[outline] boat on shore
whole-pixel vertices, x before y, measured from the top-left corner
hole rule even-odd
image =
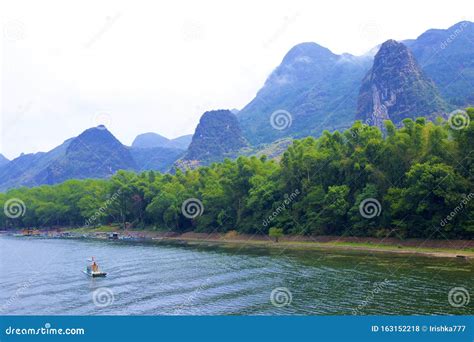
[[[82,271],[87,275],[91,277],[104,277],[108,274],[106,272],[102,272],[99,268],[99,267],[94,257],[90,258],[92,259],[88,259],[88,262],[90,262],[90,264],[86,266],[85,270]]]

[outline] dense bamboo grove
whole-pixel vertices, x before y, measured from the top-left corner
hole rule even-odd
[[[403,127],[397,128],[389,121],[383,134],[378,128],[357,122],[346,132],[325,133],[317,139],[311,137],[295,141],[284,154],[279,162],[262,157],[243,157],[172,175],[150,171],[138,174],[121,171],[108,180],[71,180],[58,185],[16,189],[0,195],[0,204],[6,208],[0,214],[0,225],[7,228],[73,226],[91,226],[114,223],[154,229],[170,229],[175,231],[224,232],[234,230],[238,232],[267,234],[271,227],[282,228],[286,234],[385,236],[436,238],[472,238],[474,230],[474,177],[474,109],[469,109],[470,123],[466,128],[454,129],[446,122],[431,123],[421,119],[404,121]],[[202,211],[195,219],[183,214],[182,205],[189,198],[198,199],[202,204]],[[18,218],[9,218],[6,203],[11,198],[22,200],[26,208]],[[361,216],[361,202],[367,199],[376,199],[380,205],[373,218]]]

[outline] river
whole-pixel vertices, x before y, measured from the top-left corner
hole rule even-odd
[[[31,315],[268,315],[292,314],[307,315],[397,314],[401,315],[424,314],[474,314],[472,301],[463,306],[451,305],[448,300],[448,292],[455,287],[468,289],[473,283],[473,262],[449,258],[432,258],[406,255],[402,256],[348,252],[291,252],[286,250],[254,248],[194,246],[168,244],[69,239],[46,239],[30,237],[0,236],[0,314]],[[102,269],[109,274],[104,278],[91,278],[83,273],[87,258],[92,256],[97,258]]]

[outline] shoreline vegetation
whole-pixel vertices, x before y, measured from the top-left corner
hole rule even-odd
[[[351,128],[344,131],[325,132],[318,138],[308,137],[293,141],[278,161],[264,156],[240,157],[184,170],[177,168],[173,174],[154,171],[134,172],[119,170],[106,179],[72,179],[59,184],[17,188],[0,194],[0,227],[5,230],[59,227],[83,227],[87,229],[104,226],[118,227],[130,231],[153,229],[173,232],[161,239],[187,240],[238,241],[238,237],[252,236],[251,243],[262,244],[270,239],[275,241],[269,245],[303,248],[309,246],[339,248],[365,248],[369,250],[389,250],[379,242],[393,241],[395,251],[406,250],[417,252],[406,241],[418,241],[418,245],[428,248],[426,239],[445,243],[433,248],[457,249],[453,241],[472,241],[474,237],[474,221],[471,215],[474,211],[474,163],[473,148],[474,126],[474,108],[469,108],[446,121],[440,119],[432,122],[424,118],[404,119],[401,128],[385,120],[385,130],[356,121]],[[313,242],[313,236],[333,236],[335,241]],[[341,241],[363,246],[340,246]],[[227,238],[211,238],[215,232]]]
[[[335,251],[369,252],[405,255],[414,255],[430,257],[456,258],[469,260],[474,258],[474,240],[431,240],[413,239],[401,240],[394,238],[389,238],[324,236],[306,237],[297,235],[280,237],[277,242],[268,236],[260,235],[239,234],[233,230],[226,234],[218,233],[198,233],[192,232],[180,233],[142,229],[138,230],[125,230],[112,226],[102,226],[95,228],[68,228],[52,230],[43,230],[25,231],[21,234],[13,234],[18,231],[1,231],[0,234],[10,234],[26,236],[35,236],[45,238],[77,238],[107,240],[154,242],[170,242],[187,245],[249,247],[266,248],[299,251],[311,250],[320,251]]]

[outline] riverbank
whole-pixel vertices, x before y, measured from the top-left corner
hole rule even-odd
[[[474,259],[474,246],[472,241],[467,241],[457,240],[453,241],[450,248],[450,241],[445,241],[444,246],[435,240],[410,240],[402,241],[394,239],[385,239],[342,237],[321,236],[313,238],[293,237],[280,238],[279,243],[266,237],[258,236],[240,236],[227,237],[222,234],[187,233],[176,236],[170,237],[163,237],[162,240],[175,241],[196,245],[204,244],[209,245],[227,245],[261,247],[285,250],[329,250],[371,252],[382,253],[408,254],[425,256],[470,259]]]
[[[173,242],[191,245],[222,245],[242,247],[256,247],[295,250],[319,250],[352,251],[383,253],[420,255],[421,256],[452,258],[474,259],[474,240],[432,240],[412,239],[402,240],[391,238],[349,237],[325,236],[310,237],[300,236],[285,236],[280,238],[278,243],[267,236],[259,235],[247,235],[231,232],[226,234],[214,233],[201,233],[189,232],[181,234],[171,232],[147,230],[122,230],[109,226],[104,226],[96,228],[84,228],[53,230],[38,230],[35,235],[58,238],[81,238],[165,242]]]

